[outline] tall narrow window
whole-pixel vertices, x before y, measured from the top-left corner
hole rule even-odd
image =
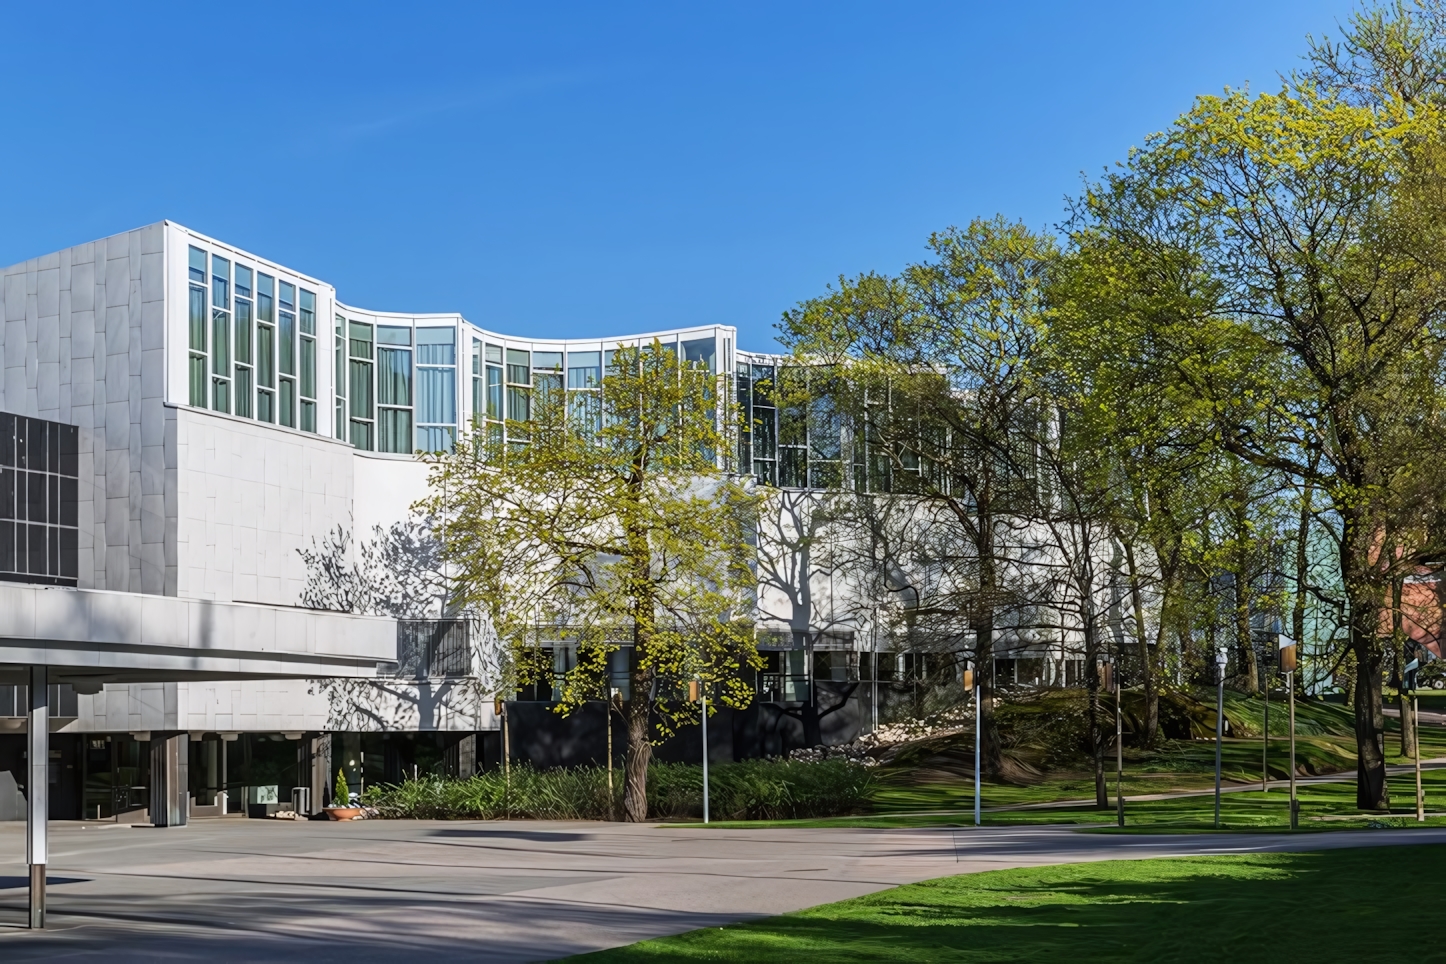
[[[299,293],[299,317],[300,327],[299,360],[300,364],[299,381],[299,390],[301,398],[300,427],[305,431],[316,432],[316,370],[315,293],[302,289]]]
[[[207,279],[206,252],[199,248],[193,246],[188,249],[188,275],[191,282],[204,285]]]
[[[256,278],[256,337],[257,419],[267,422],[275,423],[277,414],[276,385],[276,340],[274,299],[275,281],[272,276],[258,272]]]
[[[377,451],[405,454],[413,452],[412,435],[412,328],[398,326],[378,326],[376,355],[377,413]]]
[[[206,351],[207,339],[207,301],[205,288],[194,284],[189,288],[189,401],[192,406],[207,407],[207,396],[208,380]],[[192,248],[192,262],[194,266],[196,249]],[[204,278],[204,253],[202,253],[203,273]]]
[[[349,359],[348,364],[349,421],[351,442],[356,448],[369,451],[374,448],[373,367],[373,326],[353,321],[348,324]]]
[[[278,354],[278,368],[281,376],[279,387],[280,391],[279,424],[294,428],[297,424],[296,341],[295,286],[283,281],[278,284],[277,340]]]
[[[456,437],[456,331],[453,327],[418,328],[416,332],[417,395],[416,399],[417,449],[427,452],[452,451]]]
[[[252,303],[241,296],[242,292],[250,293],[249,270],[237,265],[236,296],[234,300],[235,316],[235,383],[233,395],[236,416],[251,417],[254,394],[253,357],[253,326]],[[245,284],[241,281],[245,272]]]
[[[212,338],[211,344],[212,396],[211,406],[215,411],[230,412],[231,365],[230,360],[231,335],[230,328],[230,289],[231,265],[229,260],[213,254],[211,258],[211,282]]]
[[[531,420],[531,400],[530,396],[531,374],[530,355],[527,351],[508,349],[506,353],[507,362],[506,371],[508,385],[506,418],[513,421],[524,422]]]
[[[346,380],[347,376],[346,355],[346,320],[342,315],[335,315],[335,354],[333,380],[335,400],[334,409],[334,435],[342,441],[347,438],[346,399]]]

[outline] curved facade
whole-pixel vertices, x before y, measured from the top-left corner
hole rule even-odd
[[[341,303],[332,285],[166,221],[168,401],[339,439],[364,452],[401,455],[449,449],[476,419],[499,426],[506,420],[528,420],[533,392],[564,389],[582,408],[599,387],[607,353],[621,345],[647,344],[655,339],[715,372],[733,371],[736,331],[730,326],[710,325],[592,339],[525,338],[489,331],[454,313],[415,314],[373,311]]]

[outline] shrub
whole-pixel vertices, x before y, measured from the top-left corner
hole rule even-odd
[[[598,767],[543,770],[517,764],[511,768],[510,786],[501,771],[491,771],[460,780],[429,776],[366,789],[364,802],[388,818],[467,818],[608,819],[621,810],[623,774],[615,773],[613,806],[609,806],[606,769]],[[713,819],[781,819],[832,816],[865,810],[873,779],[867,769],[839,759],[814,763],[791,761],[750,761],[710,766],[710,811]],[[699,765],[658,763],[649,768],[649,814],[654,819],[702,817],[702,771]]]

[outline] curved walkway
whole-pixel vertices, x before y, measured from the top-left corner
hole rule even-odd
[[[38,934],[20,929],[25,907],[24,846],[19,826],[0,823],[0,960],[130,961],[196,957],[224,961],[378,961],[425,957],[429,960],[516,961],[546,959],[848,898],[923,879],[1007,867],[1108,859],[1446,842],[1446,828],[1267,835],[1122,836],[1077,833],[1065,828],[908,829],[708,829],[585,823],[378,821],[331,823],[230,820],[200,820],[183,829],[159,830],[101,825],[53,824],[49,930]]]

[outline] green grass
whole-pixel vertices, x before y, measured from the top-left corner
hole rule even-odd
[[[1415,785],[1412,773],[1392,775],[1387,782],[1393,804],[1391,814],[1362,813],[1355,808],[1355,780],[1325,784],[1300,784],[1297,792],[1301,804],[1300,829],[1309,831],[1360,828],[1372,820],[1418,826],[1414,816]],[[763,826],[892,828],[926,826],[972,826],[972,786],[959,785],[951,795],[933,797],[934,809],[946,811],[866,815],[816,820],[716,823],[717,827],[759,827]],[[1171,833],[1214,830],[1214,800],[1212,795],[1126,803],[1126,832]],[[1283,787],[1267,791],[1241,790],[1222,794],[1222,829],[1228,831],[1279,831],[1289,828],[1288,793]],[[1110,779],[1111,808],[1102,812],[1091,805],[983,812],[984,826],[1078,824],[1102,824],[1113,830],[1116,819],[1113,807],[1114,781]],[[1446,811],[1446,770],[1425,770],[1422,777],[1428,813]],[[1446,825],[1446,817],[1428,817],[1425,825]],[[983,795],[985,806],[1010,794]],[[1093,796],[1093,783],[1082,784],[1084,796]]]
[[[1284,854],[1261,854],[1105,862],[995,871],[928,881],[787,915],[648,941],[573,959],[604,964],[611,962],[689,961],[904,962],[1169,961],[1446,961],[1446,948],[1421,940],[1429,919],[1418,907],[1446,884],[1446,845]]]

